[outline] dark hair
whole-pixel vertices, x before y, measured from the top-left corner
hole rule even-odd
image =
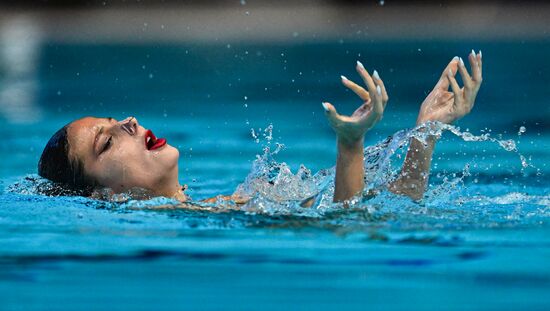
[[[90,196],[95,185],[85,175],[80,161],[71,159],[69,155],[70,147],[67,131],[70,124],[63,127],[52,136],[46,145],[43,151],[38,164],[38,174],[42,177],[48,179],[69,191],[66,193],[71,193],[75,195]]]

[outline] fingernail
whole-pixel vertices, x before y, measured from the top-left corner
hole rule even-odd
[[[373,72],[373,77],[376,79],[380,80],[380,78],[378,73],[375,69]]]
[[[359,61],[357,61],[357,66],[358,66],[363,69],[365,68],[363,64]]]
[[[341,75],[341,79],[344,80],[348,80],[345,76]]]
[[[482,58],[482,53],[480,49],[479,54],[480,58]]]
[[[462,58],[461,57],[459,58],[461,66],[464,66],[464,62]]]
[[[460,59],[458,58],[460,57],[456,56],[454,57],[453,57],[452,61],[457,61]]]
[[[472,48],[471,54],[474,56],[475,56],[475,52]]]
[[[329,109],[327,103],[323,102],[322,101],[322,105],[325,111],[325,112],[329,112]]]
[[[376,88],[378,94],[381,95],[381,87],[378,85]]]

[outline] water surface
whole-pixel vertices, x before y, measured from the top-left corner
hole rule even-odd
[[[14,118],[3,107],[0,179],[0,309],[125,309],[139,310],[195,308],[206,309],[278,309],[296,307],[319,309],[382,307],[389,309],[439,309],[442,304],[453,310],[547,309],[550,304],[550,226],[548,99],[550,42],[446,42],[378,41],[295,45],[120,45],[102,46],[49,43],[40,44],[33,68],[21,76],[4,68],[1,86],[4,93],[22,88],[32,95]],[[458,123],[458,136],[446,130],[435,151],[429,196],[422,205],[384,193],[347,211],[326,205],[302,211],[291,202],[276,202],[275,198],[296,198],[312,190],[326,189],[307,177],[335,165],[335,139],[323,116],[320,101],[330,101],[343,112],[351,113],[359,101],[339,84],[340,73],[359,82],[353,68],[357,59],[381,73],[391,98],[383,121],[366,137],[366,146],[384,142],[386,137],[413,126],[419,104],[438,78],[445,65],[456,53],[464,57],[472,47],[484,50],[484,81],[473,113]],[[25,176],[33,176],[40,153],[49,136],[62,125],[81,115],[111,116],[120,119],[133,114],[145,126],[180,149],[180,177],[195,200],[232,192],[248,177],[258,177],[258,168],[269,168],[274,187],[264,189],[258,203],[240,211],[209,212],[149,209],[163,200],[114,204],[81,198],[49,197],[37,194]],[[470,141],[469,133],[477,137],[486,134],[497,141]],[[391,158],[391,170],[398,170],[400,149]],[[285,145],[277,154],[267,156],[263,149],[276,150],[277,143]],[[516,148],[504,148],[510,139]]]

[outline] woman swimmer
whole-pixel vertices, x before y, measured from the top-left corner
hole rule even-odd
[[[69,123],[54,134],[46,145],[38,164],[39,175],[85,196],[90,196],[98,190],[107,188],[114,193],[122,193],[134,189],[145,189],[150,195],[174,198],[182,202],[191,200],[185,194],[178,177],[178,150],[140,125],[133,116],[120,122],[110,118],[86,117]],[[356,69],[366,85],[367,90],[343,76],[342,83],[360,97],[364,103],[350,116],[340,115],[331,103],[322,104],[329,122],[336,133],[338,151],[333,202],[342,202],[348,200],[361,193],[364,187],[364,136],[382,117],[388,98],[384,84],[376,71],[371,76],[361,63],[357,62]],[[417,120],[417,126],[429,121],[437,121],[449,124],[463,117],[471,111],[482,80],[482,55],[473,51],[468,56],[472,74],[468,72],[462,59],[456,57],[448,64],[434,88],[422,103]],[[418,200],[422,198],[427,184],[432,156],[437,137],[430,136],[426,144],[412,137],[400,176],[387,188],[392,192]],[[247,198],[231,195],[204,200],[209,203],[219,199],[231,200],[238,204],[247,202]],[[455,78],[458,71],[465,86],[460,88]],[[310,199],[303,202],[302,206],[309,206],[314,201]]]

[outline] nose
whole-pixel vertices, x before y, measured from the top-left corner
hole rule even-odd
[[[119,125],[120,123],[122,129],[126,131],[127,133],[131,135],[135,135],[137,132],[138,126],[138,122],[136,118],[132,116],[127,118],[126,119],[119,122]]]

